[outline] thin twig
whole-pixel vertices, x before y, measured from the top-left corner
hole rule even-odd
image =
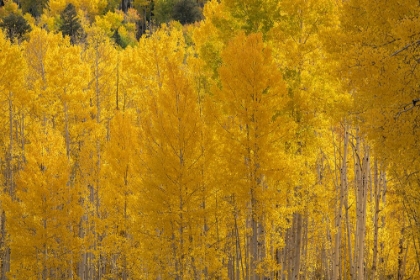
[[[420,42],[420,40],[417,41],[412,43],[411,43],[405,46],[401,49],[396,51],[389,56],[392,57],[397,55],[407,49],[411,46],[415,44],[419,44]]]
[[[418,99],[413,99],[412,102],[405,105],[404,104],[403,110],[398,112],[395,116],[394,119],[396,120],[401,114],[409,111],[413,109],[417,106],[420,106],[420,98],[416,98]]]

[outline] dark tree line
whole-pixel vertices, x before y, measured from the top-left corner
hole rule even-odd
[[[201,1],[191,0],[176,0],[165,2],[156,2],[160,5],[167,5],[164,10],[165,14],[164,18],[155,18],[154,12],[156,3],[152,0],[144,1],[142,4],[135,6],[133,0],[121,0],[120,4],[113,8],[108,4],[110,10],[119,9],[125,13],[131,8],[137,9],[141,19],[137,23],[137,39],[141,37],[147,30],[152,31],[154,25],[174,20],[178,21],[182,24],[188,24],[193,23],[202,19]],[[85,37],[83,28],[77,14],[76,8],[73,4],[69,3],[60,15],[60,30],[64,36],[69,36],[72,44],[83,42]],[[25,34],[31,31],[31,27],[25,18],[20,14],[11,13],[0,20],[0,26],[11,41],[16,40],[20,41],[25,39]],[[41,17],[44,9],[48,7],[48,0],[14,0],[22,10],[22,14],[29,13],[35,18]],[[116,29],[112,37],[117,45],[125,48],[127,45],[121,37]],[[0,0],[0,7],[5,5],[4,0]]]

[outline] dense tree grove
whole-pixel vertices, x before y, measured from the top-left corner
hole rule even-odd
[[[420,279],[420,147],[420,106],[419,79],[420,7],[418,1],[318,0],[218,0],[207,1],[173,0],[95,1],[79,0],[20,1],[2,0],[0,4],[0,182],[0,279],[231,279],[236,280],[291,279]]]

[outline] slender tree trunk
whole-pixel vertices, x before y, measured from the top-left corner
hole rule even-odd
[[[353,259],[353,250],[352,241],[351,237],[352,231],[351,223],[349,213],[348,197],[348,193],[349,189],[347,184],[345,187],[344,205],[346,222],[346,229],[347,237],[346,235],[347,242],[348,260],[349,258],[348,264],[349,262],[350,275],[350,279],[356,279],[354,262]]]
[[[250,276],[251,274],[251,280],[258,280],[258,276],[256,272],[257,262],[259,261],[258,256],[258,226],[256,208],[257,208],[256,203],[257,203],[255,197],[255,190],[251,188],[251,224],[252,234],[250,242],[250,251],[251,255],[250,264],[251,271]]]
[[[100,200],[99,195],[100,185],[101,167],[102,163],[101,158],[101,146],[100,139],[96,139],[96,164],[94,189],[93,194],[92,201],[94,204],[94,217],[99,220],[101,217],[99,209],[100,207]],[[97,109],[96,116],[96,121],[99,126],[102,120],[102,102],[101,89],[99,79],[101,75],[99,65],[100,61],[99,45],[95,51],[95,86],[96,108]],[[102,254],[100,249],[101,247],[100,243],[102,238],[99,234],[97,230],[97,222],[93,221],[94,225],[93,230],[94,228],[93,236],[94,234],[94,249],[97,254],[95,257],[96,259],[96,269],[94,264],[92,263],[93,267],[92,268],[96,273],[96,277],[98,280],[102,279],[102,269],[106,264],[103,259]]]
[[[266,245],[266,241],[265,230],[263,222],[264,221],[264,217],[262,217],[260,223],[258,223],[258,234],[257,232],[258,238],[257,242],[258,246],[258,257],[259,261],[264,261],[264,260],[266,257],[266,249],[267,251]],[[261,274],[260,278],[263,279],[264,279],[263,275]]]
[[[251,241],[251,237],[249,234],[245,233],[245,253],[244,259],[245,257],[245,275],[244,279],[248,280],[252,279],[250,278],[251,276],[251,252],[250,247]],[[248,217],[246,217],[246,227],[247,231],[250,227],[251,229],[251,222],[248,213]]]
[[[414,229],[412,234],[410,234],[412,238],[414,252],[416,257],[417,269],[420,269],[420,258],[418,245],[418,241],[420,237],[418,229],[417,227],[417,230],[415,229],[416,225],[417,218],[416,215],[416,210],[412,208],[413,207],[409,204],[404,207],[406,207],[408,206],[410,214],[408,218],[409,225],[409,228],[413,228]],[[413,223],[414,221],[414,225]]]
[[[7,246],[6,241],[6,227],[5,229],[6,221],[6,217],[5,212],[1,209],[0,208],[1,214],[0,219],[0,260],[1,268],[0,266],[1,272],[0,277],[1,280],[5,280],[7,279],[6,275],[10,270],[10,248]]]
[[[94,67],[95,74],[94,72],[95,78],[95,92],[96,110],[97,108],[96,117],[96,122],[99,124],[101,120],[101,92],[99,82],[100,73],[99,64],[99,58],[100,56],[99,51],[97,48],[95,51],[95,63]]]
[[[6,176],[7,184],[6,182],[8,194],[13,198],[14,198],[14,170],[12,161],[13,161],[14,142],[13,133],[13,128],[14,130],[13,123],[14,116],[13,107],[13,93],[9,91],[9,96],[8,100],[9,106],[9,147],[6,159],[7,170],[6,171],[7,175]]]
[[[47,265],[48,259],[48,253],[47,244],[46,244],[48,236],[44,233],[43,235],[42,238],[44,242],[42,250],[42,278],[43,280],[47,280],[49,270]],[[44,232],[46,232],[47,228],[47,220],[44,218],[43,220],[43,224]],[[44,212],[44,217],[45,217],[46,216]]]
[[[287,278],[288,280],[292,280],[293,278],[294,273],[293,272],[293,261],[295,257],[294,252],[295,254],[294,245],[294,227],[295,225],[294,218],[292,215],[292,227],[288,229],[287,249],[287,253],[286,251],[287,257]]]
[[[132,1],[128,0],[122,0],[121,3],[121,10],[125,13],[127,13],[129,6],[130,8],[130,2]]]
[[[122,278],[123,280],[127,280],[129,276],[128,269],[127,256],[127,252],[125,249],[127,248],[128,236],[128,212],[127,214],[128,206],[128,199],[127,197],[129,193],[128,190],[128,179],[129,169],[129,165],[127,162],[126,168],[124,174],[124,209],[123,215],[124,219],[124,223],[123,244],[123,251],[121,252],[123,265]]]
[[[300,279],[301,259],[301,255],[302,233],[302,216],[300,213],[296,213],[293,215],[294,219],[295,228],[294,233],[294,252],[293,271],[293,275],[292,279],[296,280]]]
[[[332,276],[332,279],[335,280],[341,279],[340,262],[341,264],[341,237],[342,209],[344,205],[345,197],[346,193],[345,191],[347,187],[347,162],[348,140],[348,134],[347,129],[345,126],[344,131],[343,155],[341,161],[340,181],[339,192],[339,204],[336,213],[335,223],[336,233],[334,237],[334,243]]]
[[[148,27],[147,20],[147,12],[145,6],[143,9],[143,18],[144,16],[143,25],[143,29],[144,31],[142,32],[146,33]]]
[[[14,170],[13,161],[14,145],[13,128],[14,130],[13,121],[14,117],[13,104],[13,92],[9,91],[8,101],[9,121],[9,145],[6,156],[6,192],[13,200],[15,191],[14,188]],[[2,259],[1,260],[1,274],[2,280],[7,278],[6,274],[10,271],[10,255],[11,253],[7,243],[6,242],[6,220],[7,218],[5,212],[0,209],[1,213],[0,222],[1,229],[0,236],[0,250]]]
[[[360,138],[356,135],[356,143],[354,148],[355,160],[355,171],[356,193],[356,229],[355,252],[355,267],[357,268],[355,276],[357,280],[362,280],[365,278],[364,259],[365,239],[366,225],[366,208],[369,174],[369,154],[368,147],[365,147],[363,154],[363,158],[361,158],[360,143]]]
[[[371,279],[376,279],[377,268],[378,264],[378,233],[379,227],[380,197],[381,191],[379,177],[378,164],[376,159],[375,158],[374,167],[374,179],[373,177],[374,185],[374,199],[375,207],[373,220],[374,232],[373,243],[372,262],[371,275]]]
[[[235,255],[232,251],[232,250],[229,246],[225,249],[227,250],[227,255],[228,261],[227,266],[228,278],[234,280],[236,279],[235,274]],[[234,233],[232,230],[229,235],[228,239],[233,239],[234,237]]]
[[[205,264],[202,272],[204,279],[208,279],[208,264],[206,258],[207,254],[206,250],[207,246],[207,233],[209,229],[207,218],[206,199],[207,192],[206,179],[206,172],[205,167],[206,169],[205,161],[202,161],[200,171],[201,178],[200,182],[202,185],[201,189],[202,193],[202,209],[204,214],[203,218],[202,239],[202,245],[205,250],[203,258],[201,261]],[[197,101],[199,109],[200,115],[200,121],[202,125],[200,132],[200,141],[201,155],[206,159],[205,125],[205,119],[203,109],[203,101],[200,93],[201,93],[200,86],[201,88],[201,84],[199,81],[198,85],[199,87],[197,91]]]
[[[302,279],[307,279],[309,278],[308,273],[308,234],[309,227],[308,229],[309,219],[309,215],[310,214],[305,211],[305,213],[302,219],[302,232],[303,230],[302,237],[302,245],[301,254],[303,258],[303,260],[301,266],[301,271]]]
[[[81,259],[79,260],[78,267],[78,273],[77,273],[80,280],[84,280],[87,279],[87,268],[88,254],[84,248],[81,254]],[[87,209],[85,209],[85,213],[82,217],[79,223],[79,232],[78,236],[83,240],[85,237],[85,226],[88,219],[87,216]]]
[[[403,221],[400,234],[400,238],[398,246],[399,247],[398,258],[398,280],[403,280],[405,275],[406,257],[406,253],[407,249],[404,247],[406,246],[405,241],[405,226]]]
[[[385,244],[383,240],[379,243],[379,254],[378,259],[379,257],[379,264],[378,268],[379,278],[382,279],[385,277],[385,272],[384,265],[386,262],[385,255]],[[382,187],[381,195],[383,207],[387,207],[386,206],[387,182],[386,173],[382,171],[381,175]],[[385,219],[385,215],[382,215],[381,220],[381,228],[385,228],[385,224],[386,220]]]
[[[65,137],[65,141],[67,158],[69,159],[70,157],[70,140],[69,125],[68,108],[67,102],[64,102],[63,106],[64,112]]]
[[[285,245],[283,249],[281,251],[281,279],[284,280],[289,279],[286,277],[291,274],[290,269],[290,256],[292,253],[290,248],[291,240],[291,228],[287,228],[284,237]]]
[[[119,58],[119,54],[117,54],[117,58],[116,75],[116,93],[115,98],[116,106],[116,110],[120,110],[119,105],[119,80],[120,76],[119,71],[119,63],[120,65]],[[123,111],[125,111],[125,106],[123,106]]]
[[[326,280],[330,280],[331,278],[330,267],[329,263],[329,259],[327,256],[327,251],[323,244],[322,246],[321,249],[321,266],[319,270],[318,269],[318,274],[316,274],[316,278],[323,278]],[[331,237],[331,235],[329,229],[327,229],[327,233],[326,234],[329,240]]]
[[[234,232],[235,239],[236,253],[236,278],[233,279],[240,279],[241,274],[243,279],[245,276],[244,266],[243,262],[242,251],[240,241],[240,234],[237,222],[238,216],[238,214],[236,210],[236,206],[235,205],[234,224],[235,229]]]
[[[179,260],[178,255],[178,250],[177,243],[178,241],[175,235],[175,227],[173,222],[171,222],[173,234],[172,232],[172,243],[173,259],[175,271],[175,280],[179,280],[181,279],[179,274],[180,268]]]

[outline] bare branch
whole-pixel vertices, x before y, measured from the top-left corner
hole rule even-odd
[[[398,112],[395,116],[394,119],[397,119],[401,114],[409,111],[413,109],[417,106],[420,106],[420,98],[415,98],[417,99],[413,99],[412,102],[405,105],[404,104],[403,110]]]
[[[389,56],[391,56],[391,57],[395,56],[408,48],[413,44],[409,44],[407,45],[401,49],[399,50],[398,50]]]
[[[392,57],[397,55],[407,49],[411,46],[415,45],[416,44],[420,44],[420,40],[417,41],[409,44],[408,44],[401,49],[396,51],[389,56]]]

